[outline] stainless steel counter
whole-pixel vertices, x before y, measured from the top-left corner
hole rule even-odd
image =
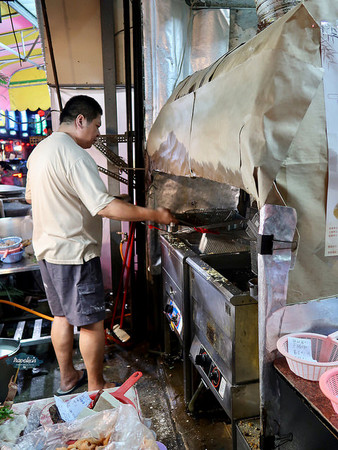
[[[0,276],[5,275],[22,272],[30,271],[39,270],[39,266],[34,255],[25,255],[22,259],[21,261],[13,263],[1,263],[0,270]]]

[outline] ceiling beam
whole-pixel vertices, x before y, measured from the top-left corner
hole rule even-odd
[[[20,59],[22,59],[20,54],[19,54],[17,50],[15,50],[8,46],[3,43],[0,42],[0,47],[4,49],[18,57]]]
[[[43,65],[35,63],[31,58],[27,57],[22,57],[18,51],[13,49],[10,47],[0,42],[0,47],[15,55],[18,59],[25,62],[25,61],[30,63],[38,68],[43,68]]]
[[[224,8],[237,9],[256,8],[255,0],[185,0],[186,4],[194,9],[211,8],[219,8],[217,9]]]

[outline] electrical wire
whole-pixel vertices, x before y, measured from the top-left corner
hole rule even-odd
[[[132,234],[131,238],[129,251],[127,263],[126,267],[127,271],[126,270],[125,287],[121,310],[120,326],[121,330],[123,326],[124,313],[126,305],[127,294],[128,290],[128,285],[130,277],[131,265],[132,256],[133,252],[133,247],[135,235],[135,226],[136,228],[135,222],[132,222],[131,225],[130,229],[130,233]],[[126,253],[125,260],[127,259],[127,251]]]
[[[125,242],[121,241],[119,246],[120,254],[122,261],[123,262],[124,262],[123,247],[123,243]]]
[[[115,319],[117,311],[117,308],[120,297],[121,292],[123,292],[124,274],[126,268],[130,271],[130,267],[127,267],[128,262],[130,266],[129,256],[129,252],[132,253],[132,245],[134,239],[135,227],[135,223],[131,222],[129,227],[129,231],[126,249],[125,252],[123,262],[119,283],[113,309],[112,314],[110,329],[113,329]],[[121,309],[121,322],[123,322],[124,311]]]

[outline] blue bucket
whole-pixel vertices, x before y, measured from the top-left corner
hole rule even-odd
[[[18,252],[10,253],[4,258],[1,258],[2,262],[5,263],[12,263],[19,262],[22,258],[24,253],[24,249],[22,249],[22,250]]]

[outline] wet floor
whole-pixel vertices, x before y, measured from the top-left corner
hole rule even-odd
[[[110,381],[123,382],[136,371],[140,371],[144,374],[136,386],[140,401],[142,413],[145,418],[151,419],[151,428],[156,434],[156,439],[164,444],[168,450],[184,449],[191,450],[232,450],[231,427],[228,417],[218,405],[212,394],[204,389],[196,400],[194,413],[188,412],[183,399],[182,363],[179,357],[171,358],[154,351],[144,342],[125,349],[113,342],[106,345],[104,373],[106,379]],[[52,397],[59,386],[59,371],[51,343],[22,348],[25,353],[37,356],[43,362],[37,370],[28,369],[19,371],[18,382],[19,390],[15,399],[16,403],[41,398]],[[80,369],[84,367],[76,341],[74,347],[74,358],[75,366]],[[82,385],[76,392],[86,391],[87,385]]]

